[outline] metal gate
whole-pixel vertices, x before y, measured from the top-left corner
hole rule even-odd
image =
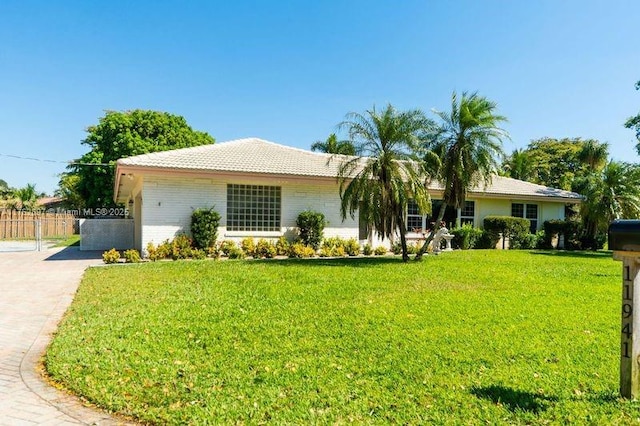
[[[42,251],[42,220],[24,220],[10,219],[8,220],[0,220],[0,229],[2,232],[0,235],[0,252],[15,251]]]

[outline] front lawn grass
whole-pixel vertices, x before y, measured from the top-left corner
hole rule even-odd
[[[640,422],[640,405],[618,399],[618,380],[621,266],[607,253],[578,253],[480,250],[448,253],[405,265],[396,258],[262,261],[189,261],[92,268],[86,274],[73,304],[46,354],[45,363],[51,378],[100,406],[152,423],[169,424],[273,423],[282,424],[389,423],[412,424],[543,424],[552,423],[627,424]]]

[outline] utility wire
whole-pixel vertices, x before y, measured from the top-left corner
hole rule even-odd
[[[40,162],[57,163],[70,165],[87,166],[114,166],[116,163],[89,163],[74,161],[61,161],[35,158],[31,157],[26,157],[8,154],[4,154],[0,153],[0,156],[5,157],[23,160],[37,161]]]

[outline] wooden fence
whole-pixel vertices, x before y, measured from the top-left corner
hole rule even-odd
[[[65,237],[73,234],[76,227],[76,219],[73,215],[65,213],[47,213],[31,212],[11,210],[0,210],[0,239],[32,239],[36,238],[36,222],[40,221],[41,233],[41,238],[60,237]]]

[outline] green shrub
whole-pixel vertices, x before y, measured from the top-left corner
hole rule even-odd
[[[294,258],[307,258],[315,256],[315,250],[311,247],[305,245],[301,243],[295,243],[290,245],[289,252],[289,257]]]
[[[538,244],[538,234],[527,234],[514,236],[510,240],[510,249],[522,249],[527,250],[536,248]]]
[[[254,257],[261,258],[274,258],[277,252],[275,245],[265,239],[260,239],[255,247],[255,253]]]
[[[386,247],[382,246],[379,246],[375,248],[374,253],[377,256],[387,255],[388,250]]]
[[[192,249],[191,254],[191,258],[194,259],[201,260],[206,258],[207,256],[205,250],[201,249]]]
[[[333,237],[332,237],[324,239],[322,243],[322,247],[325,247],[329,249],[333,249],[340,246],[344,247],[345,243],[345,242],[341,237],[337,236]]]
[[[587,236],[583,236],[580,238],[581,248],[584,250],[599,250],[603,248],[607,240],[607,235],[599,233],[595,237]]]
[[[191,232],[193,239],[193,244],[195,248],[204,249],[214,246],[216,242],[219,223],[220,223],[220,215],[212,208],[207,209],[201,208],[194,210],[191,217]]]
[[[391,248],[392,253],[395,255],[401,254],[402,253],[402,249],[401,242],[397,241],[399,242],[394,242]]]
[[[246,255],[252,257],[256,258],[260,257],[256,252],[256,245],[254,239],[251,237],[247,237],[242,240],[240,246]]]
[[[480,238],[482,234],[482,230],[478,228],[474,228],[471,224],[465,224],[460,227],[455,229],[453,229],[450,233],[455,236],[452,240],[452,244],[453,248],[465,250],[476,248],[477,243]]]
[[[345,252],[350,256],[356,256],[360,254],[360,245],[358,241],[354,238],[351,238],[346,241],[345,240],[344,248]]]
[[[500,237],[497,233],[485,230],[482,231],[476,242],[475,249],[495,249]]]
[[[334,257],[343,257],[347,256],[347,252],[344,246],[341,245],[333,248],[331,254]]]
[[[110,249],[110,250],[103,252],[102,256],[104,264],[111,264],[119,262],[120,258],[121,257],[119,252],[114,248]]]
[[[172,243],[167,239],[161,243],[157,248],[158,255],[159,259],[166,259],[171,257],[172,247]]]
[[[238,248],[236,244],[233,240],[226,240],[222,241],[219,248],[220,252],[226,256],[229,257],[229,253],[234,250],[239,249]]]
[[[335,249],[324,246],[322,247],[321,247],[318,253],[319,257],[324,257],[322,258],[328,257],[332,257]]]
[[[371,245],[367,243],[363,247],[363,254],[366,256],[371,256],[373,253],[373,249]]]
[[[487,216],[484,220],[484,227],[485,231],[491,233],[498,239],[500,234],[503,236],[503,241],[508,238],[511,242],[512,238],[517,243],[523,238],[523,236],[529,233],[530,223],[528,219],[508,216]]]
[[[562,235],[564,239],[564,248],[570,250],[574,250],[583,248],[583,243],[586,241],[581,237],[582,227],[581,223],[575,220],[550,220],[543,223],[544,235],[544,241],[541,248],[552,249],[552,237]]]
[[[146,251],[148,257],[151,261],[155,261],[159,259],[158,256],[157,248],[155,246],[151,241],[147,245]]]
[[[323,233],[326,223],[324,215],[320,212],[308,211],[303,211],[298,215],[296,223],[297,225],[300,239],[303,244],[311,247],[315,250],[318,249],[323,238]]]
[[[137,263],[141,262],[141,257],[139,251],[135,249],[130,249],[125,251],[124,251],[123,255],[126,263]]]
[[[227,255],[229,259],[243,259],[245,258],[245,254],[243,250],[234,244],[235,245],[227,250]]]
[[[285,236],[281,236],[277,241],[275,245],[276,250],[276,254],[279,256],[285,256],[288,254],[289,248],[289,243]]]
[[[206,251],[206,255],[214,259],[219,259],[221,254],[220,246],[219,245],[215,245],[215,246],[207,248]]]
[[[174,238],[174,239],[171,243],[171,257],[173,260],[186,259],[191,257],[192,251],[192,246],[193,240],[186,235],[180,234]]]

